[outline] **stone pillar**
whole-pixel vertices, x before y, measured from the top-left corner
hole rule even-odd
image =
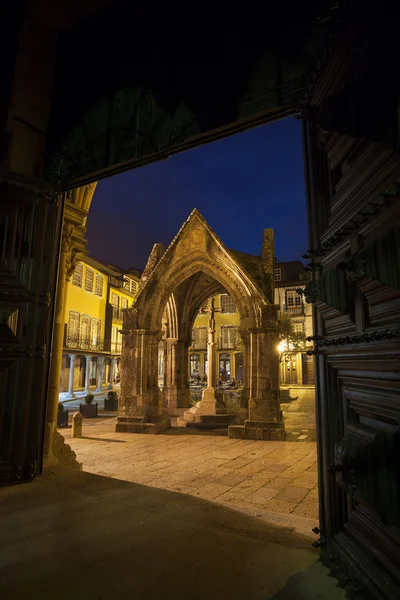
[[[85,359],[86,357],[85,374],[85,388],[84,392],[85,394],[89,394],[90,384],[90,380],[91,360],[91,356],[86,354]]]
[[[49,382],[47,398],[46,423],[44,446],[44,467],[60,464],[67,464],[74,467],[81,468],[80,464],[75,459],[75,455],[65,443],[63,437],[57,431],[57,417],[64,337],[64,332],[66,297],[66,285],[73,273],[79,255],[85,255],[86,242],[84,236],[86,229],[86,220],[95,188],[97,184],[93,183],[67,193],[64,206],[64,215],[60,255],[58,267],[58,276],[55,300],[55,310],[49,374]]]
[[[149,433],[158,433],[170,427],[170,420],[164,417],[162,411],[162,395],[158,386],[158,344],[163,335],[163,331],[152,331],[144,329],[137,329],[129,330],[125,329],[125,314],[124,317],[123,340],[121,358],[121,391],[116,428],[116,432]]]
[[[101,393],[102,389],[102,384],[103,364],[103,357],[98,355],[97,360],[97,370],[96,368],[97,384],[96,391]]]
[[[107,388],[108,390],[112,390],[113,389],[113,385],[114,371],[115,360],[112,356],[110,359],[110,366],[109,379],[109,383]]]
[[[66,397],[68,399],[72,399],[76,397],[73,391],[74,376],[75,362],[75,357],[74,353],[69,355],[70,359],[70,363],[69,380],[69,386],[68,393]]]
[[[249,416],[244,422],[244,426],[239,427],[235,426],[229,428],[229,437],[241,437],[247,439],[284,439],[285,433],[280,410],[279,395],[279,360],[278,345],[277,314],[278,307],[270,304],[265,310],[263,321],[264,327],[251,329],[246,342],[248,361],[245,362],[248,381],[249,405]]]
[[[169,338],[165,339],[166,351],[165,375],[164,379],[165,385],[163,392],[164,396],[164,402],[171,412],[178,408],[186,408],[190,406],[190,393],[187,374],[188,368],[188,344],[183,340],[176,338]]]

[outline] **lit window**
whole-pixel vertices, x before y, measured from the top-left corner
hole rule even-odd
[[[91,327],[91,341],[92,347],[96,348],[100,345],[101,327],[101,320],[97,318],[92,318]]]
[[[133,280],[131,280],[131,293],[135,294],[137,290],[137,282]]]
[[[302,321],[292,321],[293,332],[296,334],[303,334],[304,332],[304,322]]]
[[[75,286],[82,288],[83,274],[83,263],[78,263],[75,268],[72,279],[72,284]]]
[[[67,338],[68,346],[73,347],[78,347],[79,340],[80,318],[80,314],[74,311],[70,311],[69,313],[68,334]]]
[[[80,348],[90,348],[91,328],[91,324],[92,320],[90,316],[86,315],[82,315],[80,321]]]
[[[220,299],[221,313],[230,314],[236,313],[237,312],[237,308],[236,303],[232,297],[230,295],[226,294],[220,294]]]
[[[121,301],[121,308],[124,309],[128,308],[128,299],[124,298],[122,298]]]
[[[282,277],[282,272],[281,268],[277,268],[275,269],[274,270],[274,279],[277,283],[277,281],[281,281]]]
[[[103,295],[103,276],[98,274],[96,276],[96,281],[95,294],[100,297],[104,296]]]
[[[231,349],[235,348],[236,344],[237,328],[234,326],[220,326],[220,345],[221,349]]]
[[[93,293],[94,283],[94,271],[91,269],[87,267],[86,269],[85,278],[85,291],[91,293]]]
[[[193,330],[193,340],[192,344],[193,348],[198,349],[206,349],[207,345],[207,328],[205,327],[194,327]]]
[[[296,290],[287,290],[286,293],[287,303],[287,307],[290,308],[297,307],[301,307],[302,305],[302,297],[298,294]]]
[[[120,302],[120,296],[119,298],[118,294],[112,293],[112,306],[116,308],[119,308]]]

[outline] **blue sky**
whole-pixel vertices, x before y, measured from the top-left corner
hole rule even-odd
[[[160,162],[102,181],[97,186],[88,220],[88,249],[90,254],[101,261],[116,264],[124,268],[143,268],[154,242],[162,242],[166,247],[195,206],[228,247],[252,254],[260,254],[264,228],[271,227],[275,229],[275,246],[278,261],[300,259],[308,248],[306,218],[304,178],[300,120],[290,118],[193,149]]]

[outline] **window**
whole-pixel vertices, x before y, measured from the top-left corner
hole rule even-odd
[[[98,274],[97,273],[96,278],[95,295],[96,295],[102,298],[103,294],[103,283],[104,279],[102,275]]]
[[[91,332],[91,317],[87,315],[82,315],[80,322],[80,335],[81,339],[80,348],[89,348],[91,339],[90,340]]]
[[[232,314],[237,312],[237,308],[236,303],[232,297],[230,295],[226,294],[221,294],[220,297],[221,313],[225,313],[225,314],[229,313]]]
[[[200,355],[198,354],[191,354],[190,359],[190,374],[192,377],[200,374]]]
[[[91,269],[87,267],[86,269],[85,278],[85,291],[91,293],[93,293],[94,281],[94,271]]]
[[[193,348],[198,349],[206,349],[207,345],[207,327],[194,327],[193,330],[193,340],[192,344]]]
[[[121,308],[124,309],[128,308],[128,299],[124,298],[122,298],[121,301]]]
[[[112,293],[112,302],[111,302],[113,307],[118,308],[119,308],[119,304],[120,298],[118,295],[119,294]]]
[[[287,306],[288,308],[295,307],[301,307],[302,305],[302,297],[298,294],[296,290],[288,290],[286,291],[287,299]]]
[[[74,311],[70,311],[69,316],[68,331],[67,342],[68,346],[73,347],[78,347],[79,339],[80,318],[80,314]]]
[[[293,330],[294,334],[304,334],[304,321],[292,321]]]
[[[281,268],[278,268],[274,269],[274,278],[275,282],[281,281],[282,277],[282,272]]]
[[[235,348],[236,342],[237,328],[234,326],[220,326],[220,345],[221,349],[230,349]]]
[[[72,278],[72,284],[75,286],[82,288],[83,274],[83,263],[78,263],[75,268]]]
[[[120,353],[121,351],[122,341],[122,337],[120,333],[119,332],[119,328],[114,326],[112,327],[111,340],[111,352],[116,353]]]
[[[92,318],[91,327],[91,343],[94,348],[98,348],[100,344],[101,330],[101,320],[97,318]]]
[[[137,282],[133,280],[131,280],[131,293],[136,294],[137,290]]]

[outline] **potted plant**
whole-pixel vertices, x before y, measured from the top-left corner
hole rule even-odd
[[[68,425],[68,410],[64,407],[63,403],[59,402],[58,405],[57,422],[57,426],[58,428],[63,427],[67,427]]]
[[[88,394],[86,395],[85,400],[85,404],[80,404],[80,408],[79,410],[83,417],[88,418],[96,418],[98,415],[98,403],[93,403],[94,398],[93,394]]]
[[[114,391],[109,391],[106,398],[105,399],[104,403],[104,407],[106,411],[117,411],[118,409],[118,396],[116,392]]]

